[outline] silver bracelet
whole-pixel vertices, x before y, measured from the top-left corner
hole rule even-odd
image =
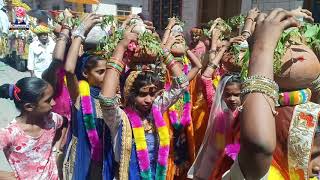
[[[86,38],[84,34],[85,33],[84,26],[83,24],[80,24],[75,31],[72,32],[73,37],[79,37],[83,40],[81,41],[85,41]]]

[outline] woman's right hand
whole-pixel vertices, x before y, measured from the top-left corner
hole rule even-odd
[[[266,14],[260,14],[257,19],[257,22],[253,36],[253,42],[254,42],[253,46],[258,46],[261,48],[265,48],[274,50],[279,39],[283,31],[288,28],[293,27],[299,26],[299,22],[293,17],[292,16],[289,11],[287,11],[279,8],[274,10],[267,16]]]
[[[122,24],[122,27],[123,29],[127,28],[128,24],[129,25],[131,20],[135,18],[140,18],[138,15],[132,14],[128,16]]]
[[[176,18],[173,17],[169,19],[169,22],[166,29],[172,29],[172,28],[176,23]]]
[[[129,27],[125,30],[124,35],[124,37],[119,43],[120,46],[126,50],[127,49],[129,44],[132,42],[137,42],[138,36],[138,34],[131,32],[132,30],[135,26],[136,25],[133,25]]]
[[[183,41],[184,40],[182,36],[181,35],[173,36],[171,35],[168,39],[166,43],[164,44],[164,48],[167,49],[171,50],[171,48],[175,43],[179,43]]]
[[[66,8],[63,12],[64,18],[65,21],[67,18],[73,18],[73,14],[69,11],[70,10]]]
[[[83,25],[84,31],[84,35],[86,36],[95,25],[102,22],[102,19],[103,15],[100,15],[95,13],[91,13],[87,15],[84,19],[81,24]]]
[[[258,16],[260,13],[259,9],[258,8],[254,8],[250,10],[249,11],[247,17],[248,18],[255,20]]]

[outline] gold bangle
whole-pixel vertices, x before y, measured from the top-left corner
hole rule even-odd
[[[241,97],[243,97],[248,94],[251,93],[260,93],[265,94],[274,100],[275,104],[279,105],[278,104],[279,94],[279,88],[276,82],[268,78],[262,76],[254,75],[256,76],[251,76],[246,79],[243,84],[241,92]]]

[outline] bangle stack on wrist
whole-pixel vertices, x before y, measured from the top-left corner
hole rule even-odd
[[[168,67],[166,68],[171,69],[176,63],[175,59],[174,61],[174,57],[170,52],[168,55],[164,57],[164,61],[162,62]]]
[[[266,95],[272,99],[276,105],[278,105],[279,95],[279,88],[276,82],[270,79],[266,78],[262,76],[250,76],[252,77],[248,77],[244,82],[241,91],[241,98],[242,98],[248,94],[253,93],[260,93]]]
[[[115,59],[117,58],[111,57],[107,64],[106,70],[107,69],[112,69],[114,70],[120,74],[124,71],[125,67],[125,65],[122,61]]]

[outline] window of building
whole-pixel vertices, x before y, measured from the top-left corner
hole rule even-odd
[[[118,4],[117,5],[117,16],[127,16],[131,14],[131,7],[130,5]]]
[[[152,14],[154,26],[158,29],[162,29],[162,30],[167,26],[168,22],[168,18],[173,17],[173,16],[181,18],[182,10],[182,0],[153,0],[152,3]]]

